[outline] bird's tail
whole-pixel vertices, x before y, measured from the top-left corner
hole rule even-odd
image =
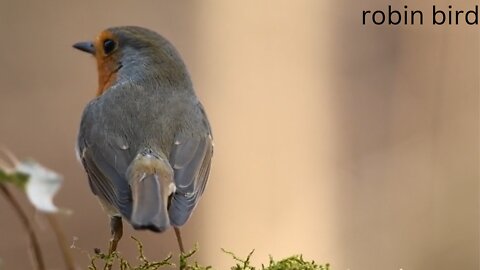
[[[127,172],[132,192],[133,207],[130,222],[135,229],[147,229],[159,232],[164,231],[170,227],[170,223],[167,206],[170,194],[174,192],[173,177],[173,171],[166,159],[163,159],[152,151],[147,149],[146,151],[142,151],[131,163]]]

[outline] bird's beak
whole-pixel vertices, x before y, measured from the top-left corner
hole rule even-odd
[[[86,42],[79,42],[74,44],[73,47],[84,52],[91,53],[89,54],[95,55],[95,47],[93,43],[88,41]]]

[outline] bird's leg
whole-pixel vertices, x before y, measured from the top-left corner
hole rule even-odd
[[[110,255],[115,251],[116,251],[118,243],[122,237],[123,233],[122,217],[118,216],[112,216],[110,221],[111,233],[112,237],[110,241],[109,251],[108,254]]]
[[[174,229],[176,236],[179,247],[180,250],[183,255],[185,252],[182,239],[180,231],[180,228],[176,227],[174,227]]]

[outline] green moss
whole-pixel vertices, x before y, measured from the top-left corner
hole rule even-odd
[[[286,269],[295,270],[330,270],[329,264],[321,265],[316,264],[314,261],[305,261],[302,255],[295,255],[279,261],[274,261],[272,257],[270,257],[270,261],[269,265],[265,268],[262,264],[262,269],[269,270],[282,270]]]
[[[166,266],[176,266],[172,261],[172,255],[167,256],[166,258],[160,261],[149,261],[144,255],[142,243],[137,239],[133,237],[131,238],[136,242],[139,255],[136,262],[129,262],[120,255],[117,251],[110,255],[102,253],[101,251],[97,249],[91,259],[90,264],[88,267],[89,270],[106,269],[105,265],[109,265],[111,269],[130,270],[155,270],[160,269]],[[268,266],[262,265],[261,268],[257,268],[251,265],[250,259],[254,252],[254,249],[249,253],[245,259],[240,258],[232,252],[222,249],[223,252],[231,256],[235,262],[234,266],[230,267],[231,270],[311,270],[329,270],[329,264],[321,265],[318,264],[313,261],[305,261],[301,255],[295,255],[276,262],[271,256]],[[181,254],[179,257],[179,270],[213,270],[212,266],[204,266],[200,265],[196,262],[190,263],[189,261],[193,255],[198,251],[197,246],[193,250],[185,254]]]
[[[171,261],[172,255],[167,256],[164,260],[160,261],[149,261],[144,255],[143,248],[143,244],[139,240],[132,236],[131,238],[135,241],[137,245],[137,249],[139,253],[138,260],[135,264],[129,262],[125,259],[117,252],[113,252],[112,254],[108,254],[102,253],[99,249],[95,249],[95,255],[91,257],[90,264],[88,267],[89,270],[106,269],[111,269],[103,265],[108,265],[111,267],[117,266],[117,269],[124,270],[156,270],[163,266],[169,266],[174,265],[169,261]],[[97,261],[100,261],[101,266],[99,269],[97,266]]]

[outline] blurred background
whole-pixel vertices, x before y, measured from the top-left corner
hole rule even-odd
[[[85,269],[89,262],[85,251],[92,252],[94,247],[105,248],[109,237],[108,219],[89,189],[84,171],[73,153],[82,109],[95,94],[98,85],[94,59],[71,48],[74,42],[92,39],[105,27],[121,25],[140,25],[159,32],[175,44],[188,66],[198,95],[205,105],[213,128],[216,148],[208,187],[200,204],[190,221],[183,229],[185,245],[192,248],[198,241],[200,248],[196,259],[224,270],[234,261],[219,250],[224,248],[244,257],[254,248],[254,263],[267,263],[269,253],[276,259],[299,253],[318,262],[330,262],[333,269],[403,269],[407,270],[479,269],[479,34],[478,26],[432,26],[429,15],[433,4],[447,9],[448,1],[409,1],[409,7],[425,10],[424,26],[361,26],[362,10],[387,9],[389,4],[402,10],[404,1],[289,0],[197,1],[52,1],[0,0],[0,142],[22,158],[32,157],[63,175],[65,182],[55,200],[60,207],[74,210],[72,215],[59,217],[68,239],[78,247],[72,251],[79,269]],[[4,199],[0,197],[0,256],[3,269],[31,269],[28,239],[16,216]],[[144,242],[147,257],[159,259],[178,250],[173,230],[160,234],[134,231],[127,225],[119,250],[128,258],[136,258],[136,246],[128,237],[134,235]],[[44,217],[33,211],[21,193],[15,192],[36,224],[49,269],[64,269],[55,239]],[[454,9],[473,9],[477,1],[455,1]]]

